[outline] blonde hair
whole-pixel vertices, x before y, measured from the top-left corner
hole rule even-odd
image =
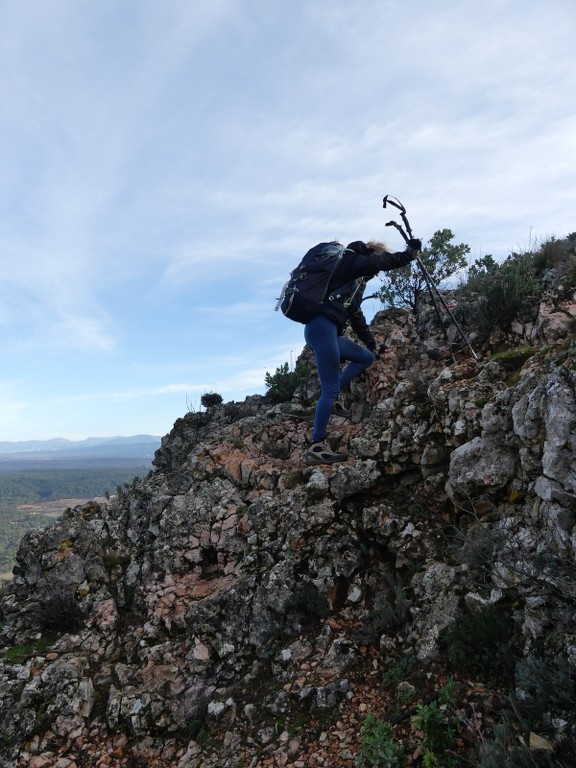
[[[365,244],[370,248],[376,251],[385,252],[389,252],[388,246],[382,241],[370,240]]]

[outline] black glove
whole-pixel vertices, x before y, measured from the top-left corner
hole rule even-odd
[[[420,239],[412,238],[407,242],[407,247],[415,251],[421,251],[422,248],[422,244]]]
[[[375,352],[375,357],[378,361],[382,355],[386,352],[386,345],[384,344],[380,344]]]

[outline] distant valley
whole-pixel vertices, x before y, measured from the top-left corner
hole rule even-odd
[[[49,524],[66,509],[96,498],[115,493],[119,487],[127,487],[138,477],[145,477],[151,468],[155,452],[160,446],[160,437],[147,435],[128,437],[93,437],[78,442],[60,438],[42,441],[0,442],[0,583],[10,578],[18,547],[23,536],[28,530]]]
[[[11,472],[36,469],[89,469],[143,467],[149,468],[154,457],[154,453],[160,446],[161,437],[147,435],[139,435],[128,437],[117,436],[111,437],[91,437],[81,441],[73,441],[62,438],[13,442],[0,441],[0,472]]]

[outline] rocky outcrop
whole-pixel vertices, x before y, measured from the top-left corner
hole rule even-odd
[[[348,446],[350,461],[333,467],[306,468],[301,462],[317,392],[315,379],[289,403],[274,404],[259,396],[183,416],[163,440],[150,474],[103,503],[71,509],[50,527],[28,533],[21,545],[12,582],[2,596],[0,697],[3,767],[144,766],[188,768],[279,765],[354,765],[365,699],[378,706],[378,684],[372,675],[400,659],[411,659],[422,669],[433,670],[445,657],[444,635],[460,617],[492,606],[506,614],[515,659],[542,654],[576,667],[575,603],[576,499],[576,342],[570,331],[576,304],[570,295],[552,311],[540,306],[536,318],[494,341],[507,354],[494,355],[485,347],[480,363],[462,351],[456,361],[429,313],[382,312],[372,327],[386,351],[348,395],[353,417],[331,421],[334,444]],[[557,733],[558,742],[573,735],[567,720]]]

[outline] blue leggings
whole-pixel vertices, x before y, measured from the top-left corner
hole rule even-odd
[[[316,408],[312,443],[325,440],[328,422],[334,404],[344,386],[361,373],[374,361],[374,354],[364,347],[343,336],[338,336],[337,325],[324,315],[318,315],[304,327],[305,341],[314,350],[321,387],[321,394]],[[347,366],[341,371],[341,363],[349,361]]]

